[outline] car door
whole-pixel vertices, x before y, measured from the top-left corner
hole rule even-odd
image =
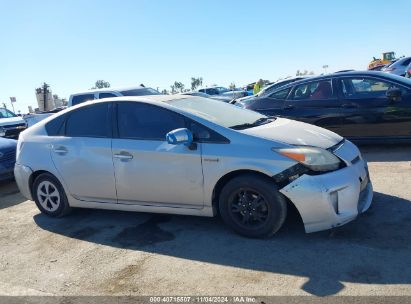
[[[363,77],[341,77],[339,83],[341,90],[341,95],[342,105],[341,110],[342,116],[341,135],[351,138],[369,138],[386,137],[411,136],[411,105],[409,89],[404,88],[400,85],[387,80],[371,77]],[[387,92],[393,89],[400,89],[402,95],[398,101],[389,100]]]
[[[68,113],[61,127],[62,131],[54,136],[50,137],[52,159],[55,166],[62,178],[71,195],[80,200],[88,201],[117,203],[115,184],[114,172],[111,147],[111,103],[98,103],[88,106],[79,108]]]
[[[288,96],[283,106],[282,116],[293,119],[298,120],[326,128],[339,134],[340,122],[340,102],[337,96],[335,88],[335,81],[330,78],[325,78],[319,80],[309,81],[296,85]]]
[[[115,170],[118,202],[124,204],[135,204],[172,207],[203,208],[203,178],[201,160],[201,143],[194,150],[184,145],[169,145],[166,140],[166,134],[172,130],[186,127],[186,121],[184,116],[159,106],[137,102],[118,102],[116,105],[118,130],[116,136],[113,140],[113,161]]]

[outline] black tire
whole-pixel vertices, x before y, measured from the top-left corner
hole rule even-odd
[[[246,174],[234,178],[227,183],[223,188],[219,197],[219,211],[224,222],[235,231],[244,236],[254,238],[263,238],[272,236],[282,227],[287,215],[287,203],[285,197],[279,192],[277,187],[273,181],[268,178],[253,174]],[[247,219],[246,223],[243,222]]]
[[[32,189],[32,196],[39,210],[43,213],[49,216],[54,217],[62,217],[70,213],[71,209],[68,203],[67,197],[63,188],[61,184],[56,177],[48,173],[43,173],[36,178],[33,184]]]

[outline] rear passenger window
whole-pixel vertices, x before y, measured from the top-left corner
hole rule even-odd
[[[109,107],[109,103],[101,103],[90,106],[83,107],[74,111],[70,113],[66,122],[66,136],[71,137],[93,137],[102,138],[111,136],[111,123]]]
[[[72,106],[82,103],[87,101],[94,100],[94,94],[84,94],[80,95],[77,95],[72,97]]]
[[[67,116],[66,114],[62,115],[61,115],[50,121],[45,125],[46,131],[49,136],[61,136],[64,134],[64,130],[63,125],[65,120]]]

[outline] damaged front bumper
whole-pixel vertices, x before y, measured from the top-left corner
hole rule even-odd
[[[366,161],[359,156],[354,159],[355,163],[339,170],[319,175],[303,175],[296,179],[280,190],[297,208],[301,216],[307,233],[324,230],[340,226],[355,219],[360,213],[364,212],[370,207],[373,196],[373,188],[370,180]]]

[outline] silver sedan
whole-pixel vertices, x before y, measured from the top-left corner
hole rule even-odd
[[[187,96],[163,96],[121,97],[87,102],[58,113],[24,131],[18,140],[15,176],[19,187],[24,196],[35,201],[40,211],[52,217],[59,217],[67,214],[74,207],[205,216],[220,214],[225,223],[237,232],[248,237],[268,237],[278,231],[286,219],[288,203],[294,204],[300,214],[307,233],[340,226],[356,218],[358,214],[367,210],[372,201],[373,193],[366,162],[355,145],[332,132],[315,126],[283,118],[269,117],[228,104],[206,98]]]

